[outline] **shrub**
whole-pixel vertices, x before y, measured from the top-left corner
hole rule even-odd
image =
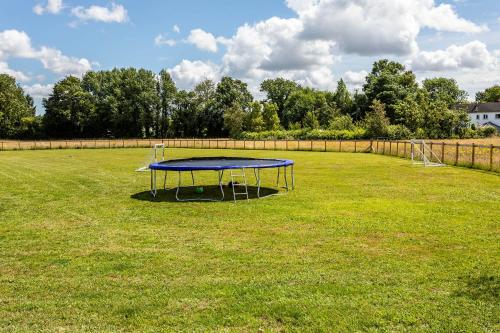
[[[238,137],[239,139],[252,140],[325,140],[337,140],[341,139],[343,140],[366,139],[366,130],[361,128],[355,128],[352,130],[327,130],[319,129],[309,130],[305,129],[284,131],[286,130],[256,132],[243,132]]]

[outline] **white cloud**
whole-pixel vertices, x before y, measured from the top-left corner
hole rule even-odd
[[[91,63],[85,58],[81,58],[69,57],[65,55],[59,50],[45,47],[41,47],[41,49],[36,53],[36,57],[40,60],[45,68],[55,73],[63,75],[72,75],[81,76],[86,72],[92,69]]]
[[[296,81],[303,85],[323,89],[334,89],[337,81],[333,73],[334,66],[339,62],[343,54],[357,54],[362,57],[371,56],[394,55],[397,61],[414,60],[419,53],[418,37],[422,29],[427,28],[439,32],[479,33],[488,29],[459,16],[452,6],[427,0],[286,0],[288,6],[298,14],[295,18],[284,18],[274,17],[252,24],[241,25],[232,37],[216,37],[208,32],[198,29],[192,31],[187,41],[201,49],[216,52],[220,45],[226,46],[219,66],[211,64],[210,69],[219,71],[213,76],[230,75],[247,82],[252,91],[258,91],[257,86],[265,78],[282,77]],[[486,61],[480,47],[476,45],[469,50],[463,50],[460,56],[460,65],[471,68]],[[367,71],[348,71],[343,74],[347,84],[352,88],[361,88]],[[176,69],[188,67],[184,61]],[[189,68],[193,69],[195,61],[189,61]],[[184,84],[191,80],[183,80]]]
[[[6,62],[0,61],[0,73],[3,74],[7,74],[13,77],[18,81],[30,81],[31,78],[23,72],[14,70],[9,68],[8,64]]]
[[[450,70],[482,68],[496,63],[497,59],[493,54],[489,52],[485,44],[476,40],[463,45],[450,45],[446,50],[428,51],[421,51],[411,62],[412,69],[419,71],[443,71]]]
[[[179,64],[169,70],[169,72],[176,83],[180,88],[185,89],[189,89],[198,83],[206,79],[217,81],[220,77],[219,73],[220,73],[218,66],[210,62],[196,61],[182,60]]]
[[[459,17],[450,5],[444,4],[436,5],[433,0],[354,0],[350,1],[340,0],[287,0],[288,7],[296,11],[304,25],[303,39],[318,39],[335,41],[344,52],[363,55],[394,54],[410,54],[418,51],[417,37],[422,27],[427,27],[440,31],[463,32],[473,33],[482,31],[486,29]]]
[[[92,68],[92,64],[87,59],[83,58],[70,57],[63,54],[60,50],[43,46],[37,49],[32,46],[30,38],[25,32],[14,30],[6,30],[0,33],[0,61],[5,61],[9,58],[14,58],[37,59],[42,63],[43,67],[55,73],[63,75],[81,75]],[[20,72],[15,73],[21,78]],[[4,65],[4,69],[9,68]]]
[[[63,8],[63,1],[61,0],[48,0],[46,6],[41,6],[43,5],[38,4],[33,7],[33,10],[35,14],[40,15],[45,14],[43,13],[58,14]]]
[[[232,75],[250,81],[257,81],[270,77],[280,76],[298,81],[304,85],[309,85],[327,89],[335,86],[331,67],[336,61],[333,51],[334,43],[328,41],[310,40],[304,40],[298,37],[302,30],[302,22],[297,19],[283,19],[274,17],[265,21],[261,21],[254,25],[246,25],[239,27],[235,35],[226,44],[227,50],[222,60],[224,74]]]
[[[201,29],[193,29],[190,33],[187,39],[187,42],[194,45],[198,48],[202,50],[215,53],[217,50],[217,41],[213,34],[206,32]]]
[[[176,41],[172,39],[168,39],[167,37],[161,34],[160,34],[156,36],[154,40],[155,45],[159,46],[163,45],[174,46],[176,45]]]
[[[87,8],[80,6],[76,7],[71,10],[71,14],[76,17],[81,21],[95,21],[109,23],[115,22],[116,23],[123,23],[128,21],[128,14],[126,9],[122,5],[118,5],[114,3],[111,3],[111,8],[94,5]]]
[[[343,76],[344,79],[347,85],[349,86],[353,89],[360,89],[365,82],[365,79],[368,74],[368,72],[364,70],[360,70],[362,71],[346,71]]]
[[[172,31],[176,33],[180,33],[180,29],[178,25],[176,24],[172,27]]]
[[[30,85],[25,85],[22,87],[26,93],[30,95],[34,98],[39,99],[47,97],[52,93],[52,90],[54,85],[50,84],[44,85],[37,83],[38,84]]]

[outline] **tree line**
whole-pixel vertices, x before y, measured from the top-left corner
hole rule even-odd
[[[42,101],[46,112],[41,116],[36,116],[32,98],[8,75],[0,73],[0,138],[113,138],[222,137],[243,137],[264,138],[311,135],[326,138],[366,138],[373,137],[410,138],[441,138],[483,136],[494,133],[494,129],[477,129],[470,125],[466,111],[467,95],[453,79],[441,78],[426,79],[419,85],[414,74],[399,63],[384,59],[375,62],[361,90],[350,93],[343,80],[339,80],[335,91],[323,91],[302,86],[294,81],[281,78],[263,80],[259,89],[265,96],[265,100],[255,101],[245,82],[226,76],[217,83],[206,79],[189,91],[178,89],[167,71],[163,69],[159,74],[143,69],[127,68],[87,72],[81,79],[70,75],[56,83],[51,94]],[[476,94],[476,100],[482,102],[500,100],[500,86],[494,86]]]

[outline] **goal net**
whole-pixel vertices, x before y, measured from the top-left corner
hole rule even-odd
[[[414,164],[418,164],[426,166],[442,166],[444,165],[440,159],[425,142],[424,140],[411,140],[411,159]]]
[[[164,160],[165,154],[165,145],[163,144],[155,144],[151,149],[147,156],[145,160],[141,165],[136,171],[140,172],[149,171],[149,164]]]

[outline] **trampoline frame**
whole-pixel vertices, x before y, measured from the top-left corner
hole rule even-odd
[[[167,190],[166,186],[168,171],[176,172],[178,174],[177,187],[169,188],[176,190],[175,196],[177,201],[181,202],[196,201],[207,201],[216,202],[223,201],[225,197],[222,180],[224,175],[224,170],[237,169],[245,170],[249,169],[253,169],[254,176],[256,181],[257,191],[257,198],[259,199],[282,194],[280,193],[275,193],[264,196],[261,196],[260,192],[261,186],[261,178],[260,171],[263,167],[267,169],[276,168],[277,170],[276,186],[272,188],[280,189],[280,188],[284,189],[288,192],[295,189],[294,165],[293,161],[287,160],[278,160],[276,161],[290,162],[283,165],[272,166],[244,167],[215,167],[212,169],[205,169],[191,170],[181,167],[182,170],[169,170],[150,168],[150,192],[155,198],[158,190],[157,185],[157,171],[165,171],[163,182],[163,189]],[[218,185],[221,195],[217,198],[180,198],[180,190],[183,188],[196,187],[195,182],[194,171],[213,171],[217,172],[218,178]],[[192,185],[182,186],[182,172],[190,172],[192,181]],[[283,168],[283,174],[284,186],[280,186],[280,182],[281,168]],[[289,183],[287,168],[290,168],[291,187]]]

